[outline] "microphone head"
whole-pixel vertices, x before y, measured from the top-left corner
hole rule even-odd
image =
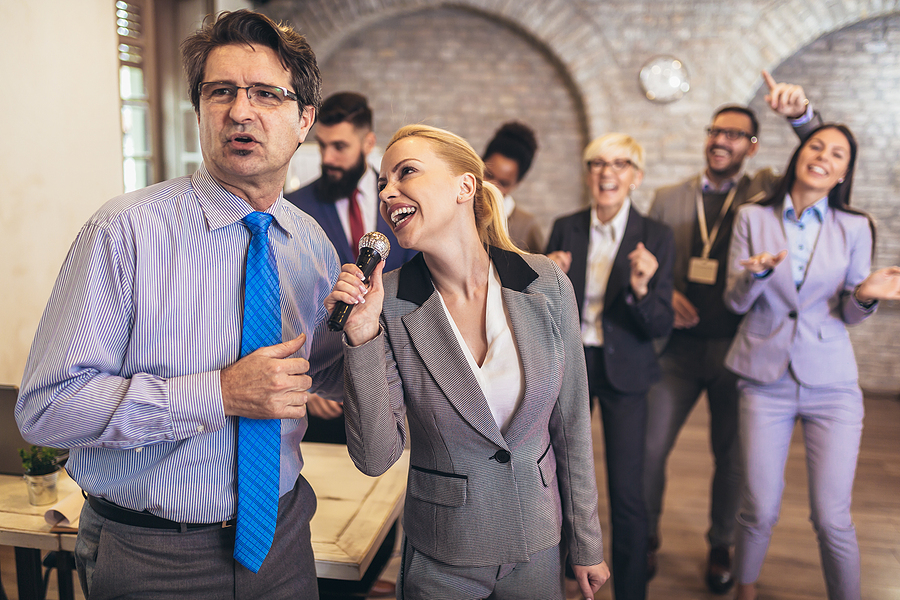
[[[387,237],[379,231],[373,231],[365,234],[360,238],[359,245],[359,250],[361,251],[365,248],[369,248],[378,253],[382,260],[386,260],[390,251],[390,243]]]

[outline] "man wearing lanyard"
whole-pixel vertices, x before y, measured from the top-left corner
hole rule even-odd
[[[648,547],[648,579],[655,575],[660,540],[659,525],[665,482],[666,461],[679,432],[702,392],[706,391],[710,410],[710,433],[715,465],[711,494],[710,527],[707,536],[710,548],[705,581],[712,592],[724,594],[732,587],[731,562],[735,518],[739,502],[740,484],[736,377],[722,365],[741,318],[727,310],[722,300],[733,219],[738,206],[762,199],[773,190],[779,178],[771,169],[764,169],[752,176],[742,173],[743,162],[758,151],[758,122],[753,112],[745,107],[731,105],[719,108],[707,130],[706,153],[707,170],[681,183],[657,190],[649,216],[670,226],[675,233],[676,257],[674,269],[675,289],[673,294],[674,330],[659,359],[663,377],[649,391],[644,480],[650,536]],[[762,73],[769,90],[766,100],[775,112],[788,118],[801,140],[822,121],[812,110],[801,86],[776,82],[767,72]]]

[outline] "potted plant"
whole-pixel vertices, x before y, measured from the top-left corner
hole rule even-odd
[[[59,453],[58,449],[31,445],[30,450],[18,449],[25,472],[24,477],[27,485],[29,501],[32,505],[43,505],[55,503],[58,498],[57,484],[59,467],[58,457]]]

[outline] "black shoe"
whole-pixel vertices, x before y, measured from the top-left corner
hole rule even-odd
[[[656,574],[658,565],[657,558],[657,552],[660,546],[660,540],[658,536],[652,536],[648,538],[647,549],[647,566],[646,577],[648,582],[654,578]]]
[[[707,585],[712,592],[716,594],[724,594],[728,592],[734,584],[730,553],[728,547],[720,546],[722,547],[714,547],[710,550],[708,564],[706,574],[706,581]]]

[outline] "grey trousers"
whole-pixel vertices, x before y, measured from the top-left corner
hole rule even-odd
[[[271,549],[258,573],[252,573],[233,559],[235,528],[208,528],[180,531],[135,527],[108,520],[98,515],[86,502],[82,511],[75,553],[76,564],[85,597],[89,600],[103,600],[116,598],[218,600],[272,599],[317,600],[318,594],[314,558],[310,541],[309,522],[315,512],[316,497],[309,485],[301,475],[293,490],[280,498],[276,531]]]
[[[860,600],[860,553],[850,510],[852,491],[861,437],[864,410],[861,391],[856,383],[812,388],[800,384],[789,371],[778,381],[765,385],[744,381],[740,382],[742,455],[745,462],[746,482],[738,519],[738,536],[735,555],[735,577],[740,584],[753,583],[759,577],[774,526],[778,521],[784,484],[784,472],[795,423],[799,420],[803,430],[809,485],[811,520],[816,531],[829,600]]]
[[[562,545],[534,553],[528,562],[484,567],[458,567],[439,562],[416,550],[405,537],[401,570],[397,586],[397,600],[564,600]]]
[[[707,392],[710,420],[710,442],[714,460],[714,473],[711,487],[710,522],[707,538],[712,547],[733,545],[736,515],[739,503],[741,479],[738,428],[738,404],[737,377],[724,367],[724,359],[732,340],[697,338],[676,330],[670,339],[660,359],[662,378],[648,392],[648,411],[644,469],[644,491],[650,535],[658,535],[666,478],[666,463],[680,431],[703,391]]]

